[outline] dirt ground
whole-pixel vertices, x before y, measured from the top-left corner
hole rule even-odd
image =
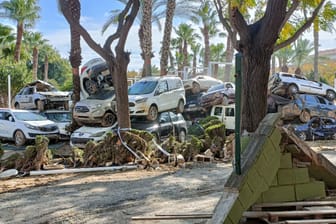
[[[171,166],[163,166],[155,170],[148,170],[140,169],[129,171],[67,174],[23,177],[4,180],[0,180],[0,223],[103,223],[206,223],[207,219],[194,219],[138,221],[132,220],[132,217],[142,216],[193,214],[207,214],[212,213],[215,206],[220,198],[224,184],[232,171],[232,165],[220,162],[213,163],[197,163],[189,164],[184,168],[175,168]]]

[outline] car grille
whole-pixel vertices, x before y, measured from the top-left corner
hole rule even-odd
[[[88,112],[89,112],[89,108],[86,106],[76,106],[75,108],[75,112],[83,113]]]
[[[134,107],[135,105],[135,103],[131,102],[129,104],[130,107]]]
[[[48,126],[44,126],[39,128],[41,132],[42,131],[47,132],[55,131],[59,128],[58,127],[54,125],[50,125]]]

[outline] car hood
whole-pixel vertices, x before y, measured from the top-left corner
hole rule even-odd
[[[159,129],[159,125],[158,122],[132,122],[131,124],[131,128],[140,130],[144,130],[147,131],[152,132],[158,129]]]
[[[40,94],[46,96],[69,96],[69,92],[57,91],[53,92],[37,92]]]
[[[95,127],[83,126],[73,132],[74,133],[78,133],[93,134],[98,133],[103,131],[107,132],[112,130],[112,127]]]
[[[50,120],[44,120],[40,121],[24,121],[24,123],[34,126],[40,127],[48,125],[56,125],[55,122],[54,122]]]
[[[81,100],[76,103],[76,106],[90,106],[88,107],[94,106],[98,104],[104,104],[112,102],[114,100],[114,96],[113,98],[106,99],[106,100],[90,99],[85,99]]]
[[[130,95],[128,96],[129,100],[129,102],[134,102],[141,99],[145,98],[149,98],[147,97],[151,96],[151,94],[147,94],[143,95]]]

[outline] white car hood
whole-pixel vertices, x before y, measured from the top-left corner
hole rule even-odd
[[[48,125],[56,125],[55,122],[48,120],[44,120],[40,121],[25,121],[23,122],[33,126],[37,126],[40,127]]]
[[[135,102],[137,100],[144,99],[142,98],[147,98],[152,94],[147,94],[145,95],[130,95],[128,96],[129,100],[129,102]]]

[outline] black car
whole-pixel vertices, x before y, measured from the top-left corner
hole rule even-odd
[[[214,105],[222,104],[226,105],[232,103],[234,103],[235,99],[235,87],[234,83],[228,82],[224,82],[224,83],[216,85],[213,86],[209,88],[207,92],[202,94],[200,101],[201,106],[206,108],[210,107]]]
[[[336,118],[336,105],[329,101],[325,98],[321,96],[309,94],[296,94],[291,102],[286,105],[282,107],[281,111],[283,120],[292,120],[296,118],[299,118],[301,122],[305,123],[309,121],[312,117],[316,116],[329,117]]]
[[[186,104],[184,105],[184,109],[183,113],[184,117],[188,120],[190,120],[194,117],[202,117],[206,115],[207,110],[200,105],[200,99],[202,95],[202,93],[196,93],[194,94],[188,91],[186,91]]]
[[[141,117],[136,117],[132,118],[131,122],[131,126],[133,129],[144,130],[149,132],[153,134],[157,140],[159,142],[167,138],[171,135],[175,135],[180,142],[184,142],[186,139],[187,130],[187,126],[186,122],[181,114],[176,114],[172,112],[164,112],[158,115],[158,120],[150,121]]]
[[[334,118],[324,117],[313,117],[310,121],[304,124],[295,126],[293,128],[294,133],[302,140],[304,141],[308,140],[327,139],[331,139],[336,140],[336,121]]]

